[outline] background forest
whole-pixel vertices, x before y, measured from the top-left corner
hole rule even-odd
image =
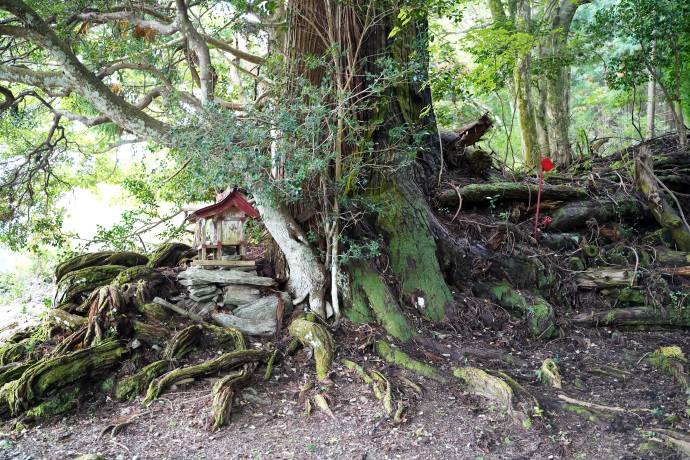
[[[482,2],[443,2],[427,10],[401,9],[397,17],[402,25],[421,10],[430,17],[428,84],[433,91],[433,108],[439,129],[454,130],[488,113],[495,126],[479,145],[492,152],[499,168],[531,172],[542,155],[552,158],[562,171],[573,162],[584,162],[645,139],[678,130],[688,112],[690,91],[688,5],[681,1],[655,2],[650,0],[556,1],[489,0]],[[5,247],[30,249],[103,247],[144,249],[137,235],[154,228],[161,241],[181,235],[180,220],[171,218],[184,203],[210,200],[209,188],[223,189],[229,180],[197,171],[183,171],[179,181],[168,180],[188,158],[182,153],[144,146],[136,136],[108,121],[89,118],[97,114],[89,102],[78,96],[65,99],[51,109],[18,82],[2,88],[4,96],[1,141],[3,197],[0,222],[0,240]],[[243,13],[255,7],[243,4],[224,3],[206,7],[202,13],[230,44],[215,48],[214,71],[218,96],[241,106],[261,95],[261,82],[275,78],[260,56],[269,51],[269,37],[262,29],[263,14]],[[66,211],[64,198],[73,187],[96,191],[99,183],[117,184],[123,191],[117,202],[131,207],[114,228],[102,228],[93,241],[84,241],[60,230]],[[174,43],[165,44],[165,36],[123,19],[93,29],[99,41],[79,41],[79,53],[96,62],[101,56],[135,56],[152,61],[175,57]],[[122,98],[136,98],[147,85],[155,89],[155,83],[135,69],[118,69],[116,63],[107,76],[111,90]],[[59,141],[53,138],[49,166],[38,161],[31,169],[24,159],[41,146],[58,109],[65,112],[64,119],[86,122],[87,130],[71,123]],[[4,37],[3,65],[30,63],[30,54],[12,50],[14,38]],[[168,85],[194,86],[195,72],[170,69]],[[388,62],[388,78],[405,78],[410,69],[401,69]],[[185,120],[184,106],[176,103],[167,118]],[[307,102],[316,117],[325,108],[322,101]],[[263,127],[257,125],[240,134],[251,140]],[[86,34],[90,26],[88,22],[72,33]],[[123,72],[136,79],[126,83]],[[190,59],[178,53],[176,59]]]

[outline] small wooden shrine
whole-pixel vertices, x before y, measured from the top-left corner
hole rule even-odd
[[[229,189],[217,196],[217,203],[197,210],[188,216],[187,220],[196,224],[193,247],[199,254],[199,258],[191,265],[218,266],[245,266],[254,265],[254,261],[246,261],[246,240],[244,230],[244,223],[248,217],[259,217],[259,213],[247,200],[242,194],[234,190]]]

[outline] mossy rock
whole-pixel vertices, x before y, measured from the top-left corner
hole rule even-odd
[[[55,278],[57,284],[69,273],[89,267],[109,265],[115,265],[129,267],[144,265],[149,261],[148,257],[134,252],[125,252],[106,251],[94,253],[84,254],[65,261],[58,265],[55,270]]]
[[[151,268],[168,267],[173,267],[177,266],[179,262],[186,252],[190,250],[191,246],[181,243],[174,243],[165,243],[158,247],[151,256],[147,266]]]
[[[109,284],[128,267],[116,265],[105,265],[101,266],[93,266],[70,272],[59,282],[56,291],[54,304],[59,308],[72,304],[81,304],[91,293],[95,289]]]
[[[329,367],[334,359],[335,349],[335,344],[332,336],[326,328],[316,323],[301,319],[294,319],[289,328],[289,333],[297,338],[305,345],[310,346],[313,350],[316,363],[317,377],[322,380],[326,379]]]

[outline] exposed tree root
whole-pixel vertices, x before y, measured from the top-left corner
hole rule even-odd
[[[329,367],[334,359],[335,347],[332,335],[326,328],[316,323],[301,319],[294,319],[289,328],[289,333],[297,338],[305,345],[312,347],[316,364],[317,375],[320,380],[326,380]]]
[[[439,375],[435,368],[431,366],[412,359],[408,355],[397,349],[394,349],[384,341],[376,341],[376,350],[381,357],[387,361],[413,371],[423,376],[440,382],[445,383],[446,379]]]
[[[245,364],[243,369],[238,372],[229,374],[222,378],[214,384],[212,393],[213,397],[212,408],[212,426],[214,430],[225,425],[229,422],[236,391],[250,380],[256,365],[256,363]]]
[[[178,332],[168,344],[163,354],[163,358],[169,360],[176,359],[180,359],[193,351],[199,341],[204,330],[203,326],[197,324],[188,327]]]
[[[518,408],[514,396],[512,385],[498,377],[493,376],[479,369],[471,367],[465,367],[463,368],[453,368],[453,374],[464,381],[466,388],[469,392],[489,399],[510,415],[514,420],[525,428],[531,427],[532,422],[529,416],[525,411]],[[523,390],[525,394],[530,394],[514,381],[511,383],[517,386]]]
[[[265,363],[271,358],[271,353],[265,351],[255,350],[241,350],[225,354],[213,360],[197,365],[179,369],[172,371],[157,379],[151,382],[148,389],[147,394],[142,403],[145,405],[157,398],[168,388],[182,379],[204,377],[214,375],[220,372],[231,369],[242,364],[253,362],[261,362]]]
[[[147,389],[151,382],[156,378],[168,371],[170,364],[169,360],[161,360],[152,363],[144,367],[137,373],[120,381],[116,387],[115,394],[118,399],[130,399]]]
[[[121,357],[130,351],[121,341],[109,341],[93,347],[81,349],[63,356],[42,360],[33,365],[24,372],[20,378],[7,384],[0,389],[0,416],[10,413],[16,415],[25,410],[29,409],[51,389],[60,389],[82,378],[87,377],[95,378],[103,375],[121,362]]]

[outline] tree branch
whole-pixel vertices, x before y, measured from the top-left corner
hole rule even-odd
[[[177,22],[179,22],[180,30],[187,38],[189,43],[195,52],[199,60],[200,85],[201,93],[201,102],[204,107],[214,100],[214,94],[213,69],[209,49],[204,39],[194,26],[189,18],[188,12],[184,0],[175,0],[177,8]]]
[[[106,13],[98,12],[90,12],[78,14],[69,19],[68,23],[73,21],[96,23],[106,23],[124,20],[135,26],[154,30],[164,36],[169,36],[179,31],[179,29],[176,21],[170,20],[170,22],[163,23],[158,21],[144,19],[137,16],[134,11],[123,11]]]
[[[46,88],[70,88],[74,85],[73,81],[60,72],[51,72],[35,71],[21,67],[0,65],[0,80],[16,83],[19,83],[43,89]]]
[[[143,137],[165,145],[170,141],[170,126],[148,115],[125,101],[116,95],[74,55],[70,47],[58,37],[52,29],[35,11],[20,0],[0,0],[0,8],[13,14],[30,30],[35,34],[33,41],[43,47],[45,51],[53,57],[74,86],[74,90],[90,102],[100,111],[122,127]]]

